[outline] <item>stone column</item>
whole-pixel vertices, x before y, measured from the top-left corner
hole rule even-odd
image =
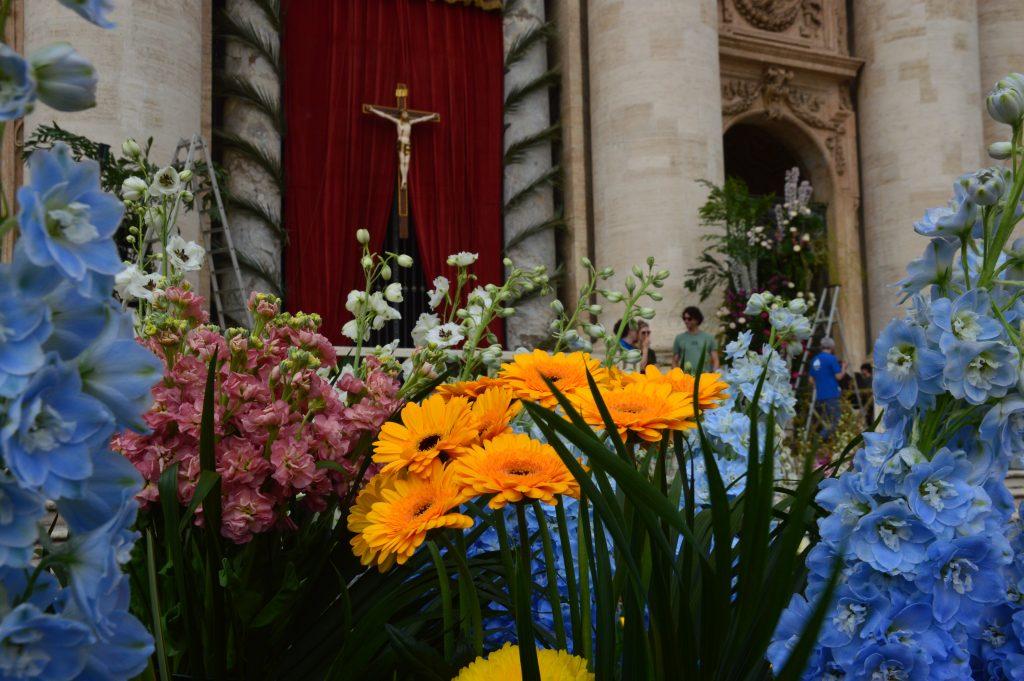
[[[255,290],[282,294],[282,238],[266,221],[250,212],[232,209],[229,204],[228,215],[233,242],[240,258],[258,266],[267,278],[243,266],[241,271],[244,296]],[[224,154],[224,163],[227,174],[227,193],[260,207],[281,227],[281,187],[258,164],[228,148]],[[224,130],[262,149],[273,159],[281,159],[281,135],[275,121],[246,101],[229,96],[225,101],[223,115]],[[224,74],[230,78],[242,79],[264,92],[281,106],[280,80],[273,66],[258,52],[240,41],[228,39],[225,43]],[[261,9],[251,0],[226,0],[226,12],[241,24],[250,24],[276,46],[280,37]],[[233,312],[244,308],[245,300],[238,300],[229,295],[224,308]],[[238,288],[232,273],[221,282],[226,292]]]
[[[722,124],[716,3],[712,0],[590,0],[589,29],[595,247],[597,267],[612,266],[619,286],[633,265],[642,265],[648,256],[655,256],[659,265],[671,271],[653,325],[654,346],[665,360],[674,334],[681,330],[680,313],[684,306],[697,302],[696,296],[685,291],[683,283],[687,269],[695,264],[702,248],[697,212],[707,193],[698,180],[721,182],[723,171]],[[707,303],[705,317],[714,320],[714,303]],[[603,321],[613,323],[618,310],[611,310]]]
[[[508,256],[520,267],[543,265],[552,273],[555,267],[555,233],[548,228],[519,241],[523,232],[554,218],[553,188],[548,186],[535,192],[504,217],[504,239]],[[554,295],[530,298],[517,304],[517,313],[507,324],[507,347],[534,347],[549,335],[548,324],[553,315],[548,306]],[[551,125],[549,94],[548,88],[541,88],[530,95],[515,108],[505,114],[505,147],[544,130]],[[504,197],[506,201],[552,168],[552,152],[550,144],[540,144],[526,150],[519,161],[504,168]],[[504,16],[504,44],[506,52],[517,39],[535,27],[545,24],[545,0],[519,0]],[[543,75],[548,69],[546,41],[540,41],[520,60],[506,72],[504,82],[505,94]]]
[[[871,332],[874,338],[895,314],[899,291],[890,286],[905,275],[905,264],[921,255],[927,242],[915,233],[912,226],[928,207],[945,204],[952,194],[952,183],[960,174],[979,168],[984,162],[981,115],[984,110],[978,79],[979,69],[977,8],[974,0],[958,2],[861,0],[853,4],[856,56],[866,60],[859,81],[858,111],[863,209]]]
[[[1024,72],[1024,8],[1019,0],[982,0],[978,5],[978,28],[981,88],[981,94],[985,95],[998,79],[1012,72]],[[1010,134],[1010,128],[993,120],[982,107],[978,110],[983,119],[985,144],[996,141],[1007,140]]]
[[[25,120],[24,136],[28,137],[36,126],[56,121],[62,128],[109,145],[119,154],[122,141],[130,136],[143,143],[149,136],[153,137],[152,161],[160,166],[168,163],[179,140],[202,131],[208,119],[208,101],[203,94],[209,83],[210,0],[182,0],[173,3],[159,0],[138,0],[117,3],[111,17],[117,27],[107,30],[96,27],[58,3],[26,0],[31,10],[24,12],[24,40],[27,53],[56,41],[68,41],[96,67],[99,78],[96,107],[83,112],[61,113],[41,104]],[[179,223],[184,238],[199,241],[199,218],[195,212],[183,216]]]
[[[554,4],[554,20],[557,30],[556,47],[557,61],[561,78],[560,103],[562,185],[563,216],[567,226],[559,243],[566,273],[563,289],[564,296],[571,302],[575,300],[585,275],[579,261],[589,253],[587,202],[587,185],[589,181],[587,174],[585,112],[586,102],[584,92],[583,50],[581,30],[581,10],[579,0],[557,0]]]

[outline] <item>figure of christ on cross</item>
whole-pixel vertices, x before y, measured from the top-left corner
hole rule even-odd
[[[408,201],[407,186],[411,155],[411,134],[413,125],[424,122],[440,122],[440,115],[436,113],[409,109],[407,105],[408,89],[404,83],[398,83],[396,89],[397,107],[389,107],[364,103],[361,111],[378,116],[394,123],[397,129],[397,147],[399,170],[398,183],[399,195],[398,208],[401,238],[408,238]]]

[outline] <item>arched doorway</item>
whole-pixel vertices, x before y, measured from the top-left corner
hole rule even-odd
[[[785,172],[794,167],[799,167],[802,177],[807,177],[807,169],[800,162],[799,158],[786,146],[784,142],[755,124],[739,123],[732,126],[725,132],[723,143],[725,176],[743,180],[752,194],[762,196],[770,193],[780,198],[783,194]]]

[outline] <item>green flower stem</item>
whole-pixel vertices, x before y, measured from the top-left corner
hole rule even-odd
[[[445,660],[453,659],[455,640],[454,633],[453,612],[449,577],[439,550],[436,543],[430,539],[427,543],[437,574],[442,608],[443,628],[443,645]]]
[[[515,506],[517,517],[519,534],[518,551],[518,571],[515,587],[515,616],[519,645],[520,664],[523,681],[541,681],[536,646],[534,640],[530,593],[530,587],[532,583],[529,534],[526,517],[525,505],[518,502]]]
[[[542,548],[545,562],[546,576],[546,584],[549,602],[552,608],[553,620],[557,645],[559,649],[567,649],[567,642],[564,618],[561,606],[561,599],[558,588],[554,551],[548,524],[538,501],[534,500],[531,504],[538,522],[542,543]],[[558,506],[562,506],[559,500]]]
[[[579,599],[582,636],[578,639],[574,638],[574,653],[578,652],[582,646],[582,655],[588,662],[588,667],[592,669],[595,661],[593,646],[593,631],[590,580],[590,559],[588,551],[589,533],[587,529],[589,525],[589,518],[586,498],[581,495],[578,508],[577,541],[577,564],[579,572]],[[567,567],[567,571],[572,568]]]
[[[468,549],[463,532],[455,533],[455,548],[442,535],[441,540],[449,554],[455,558],[459,573],[460,605],[460,614],[463,619],[463,632],[467,639],[472,641],[474,653],[477,657],[483,654],[483,635],[482,614],[476,587],[468,562]]]

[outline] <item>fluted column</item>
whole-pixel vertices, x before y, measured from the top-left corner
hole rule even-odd
[[[904,276],[906,263],[920,256],[927,241],[914,233],[912,226],[928,207],[944,204],[952,194],[952,183],[959,174],[978,168],[984,162],[981,114],[984,108],[978,83],[979,66],[977,8],[974,0],[938,3],[926,0],[859,0],[853,4],[856,56],[866,60],[859,80],[859,111],[862,191],[871,332],[875,337],[894,315],[899,292],[890,285]]]
[[[985,94],[997,80],[1012,72],[1024,72],[1024,7],[1019,0],[984,0],[978,4],[978,25],[981,93]],[[1009,139],[1009,128],[988,116],[983,109],[978,112],[982,117],[984,128],[985,143]]]
[[[590,0],[589,5],[589,68],[591,95],[595,245],[596,265],[615,267],[619,284],[634,264],[642,265],[650,254],[673,274],[666,284],[653,326],[655,347],[659,350],[669,349],[673,335],[680,330],[679,314],[684,306],[697,300],[682,287],[686,270],[695,264],[702,248],[697,212],[707,193],[697,180],[722,181],[723,166],[717,16],[715,0]]]
[[[27,53],[56,41],[69,42],[95,66],[99,79],[96,107],[82,112],[62,113],[41,104],[25,120],[24,134],[27,139],[36,126],[56,121],[62,128],[109,145],[118,155],[124,138],[135,137],[141,144],[152,135],[153,147],[149,158],[158,165],[167,165],[179,140],[205,130],[209,123],[210,0],[181,0],[174,2],[155,0],[136,0],[116,3],[110,18],[117,24],[115,28],[105,30],[88,23],[60,3],[27,0],[24,16],[24,37]],[[191,212],[179,221],[183,236],[199,241],[199,215]]]

